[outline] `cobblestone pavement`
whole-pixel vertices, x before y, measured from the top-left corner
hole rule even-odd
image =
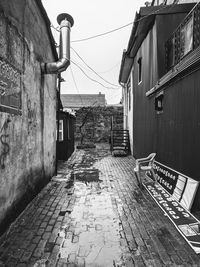
[[[134,160],[132,156],[124,157],[112,157],[106,145],[88,150],[77,150],[68,161],[60,164],[58,175],[53,177],[51,181],[31,203],[12,225],[2,240],[0,247],[0,266],[18,267],[29,266],[37,267],[52,266],[89,266],[109,267],[136,266],[200,266],[200,256],[196,255],[148,193],[145,189],[141,190],[137,185],[133,172]]]

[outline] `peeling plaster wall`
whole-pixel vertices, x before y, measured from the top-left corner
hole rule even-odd
[[[12,214],[12,211],[17,209],[19,202],[25,204],[52,176],[54,172],[56,149],[56,83],[56,75],[41,75],[40,63],[43,61],[55,61],[45,21],[37,2],[32,0],[1,0],[0,3],[0,226],[5,224],[6,219]]]

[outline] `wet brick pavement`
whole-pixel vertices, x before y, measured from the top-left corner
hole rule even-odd
[[[57,175],[51,181],[31,203],[12,225],[9,230],[1,241],[0,250],[0,267],[5,266],[12,267],[17,266],[21,267],[28,266],[38,267],[51,266],[70,266],[113,267],[129,266],[200,266],[200,256],[196,255],[148,193],[145,189],[141,190],[137,185],[133,172],[134,160],[132,156],[124,157],[111,157],[108,146],[104,145],[91,150],[77,150],[68,161],[61,164]]]

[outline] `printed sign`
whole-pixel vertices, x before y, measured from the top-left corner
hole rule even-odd
[[[157,181],[172,195],[176,186],[177,181],[178,177],[178,175],[174,170],[170,169],[162,164],[156,161],[154,165],[154,169],[157,177]]]
[[[171,195],[187,209],[190,210],[192,206],[197,189],[199,185],[199,182],[176,171],[164,165],[159,162],[155,161],[154,164],[154,169],[158,183]],[[148,173],[148,176],[151,177],[151,173]]]
[[[0,111],[12,113],[17,114],[21,114],[21,81],[22,65],[23,61],[22,56],[22,52],[23,42],[16,29],[2,13],[0,13],[0,73]]]
[[[144,184],[144,186],[159,206],[169,218],[173,223],[181,234],[196,253],[200,253],[200,222],[187,210],[172,196],[160,185],[157,182],[154,186],[152,182],[149,182]]]
[[[20,72],[0,57],[0,104],[4,106],[11,107],[18,109],[20,106],[20,100],[19,96],[20,90]]]

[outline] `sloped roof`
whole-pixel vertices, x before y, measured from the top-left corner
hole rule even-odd
[[[82,107],[93,106],[104,106],[106,105],[105,94],[98,93],[100,94],[61,94],[61,99],[63,107],[64,108],[68,108],[77,109]]]
[[[35,1],[39,8],[44,19],[46,26],[47,31],[50,39],[50,43],[54,57],[55,57],[55,60],[58,60],[58,56],[55,44],[55,41],[51,31],[51,23],[48,16],[46,11],[43,5],[41,0],[35,0]]]
[[[133,26],[129,40],[127,49],[123,51],[123,52],[120,69],[119,78],[119,83],[127,83],[128,79],[133,63],[134,58],[141,44],[145,38],[148,33],[149,29],[153,26],[156,16],[163,15],[181,13],[187,13],[193,8],[195,4],[193,3],[189,3],[185,4],[171,5],[163,6],[159,6],[141,7],[139,13],[136,12],[135,18]]]

